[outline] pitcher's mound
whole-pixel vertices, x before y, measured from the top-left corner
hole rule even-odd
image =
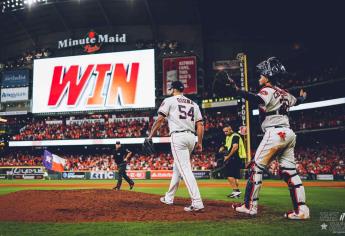
[[[31,190],[20,191],[0,196],[0,221],[50,222],[89,222],[124,221],[212,221],[235,219],[246,217],[235,213],[231,208],[232,202],[204,200],[205,209],[205,213],[195,213],[185,212],[182,208],[190,204],[190,200],[185,198],[176,198],[173,206],[162,204],[159,200],[160,196],[151,194],[130,191],[100,190],[93,189],[91,190]]]

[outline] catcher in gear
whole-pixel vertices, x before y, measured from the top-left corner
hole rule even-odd
[[[269,163],[276,157],[279,163],[281,176],[288,185],[293,206],[293,210],[284,214],[285,218],[296,220],[304,220],[310,218],[309,209],[306,204],[305,191],[300,178],[297,173],[294,152],[296,141],[296,134],[290,129],[288,113],[290,107],[300,104],[306,99],[306,92],[300,90],[300,96],[296,98],[286,91],[276,86],[277,80],[286,73],[286,69],[277,58],[271,57],[257,65],[257,69],[260,75],[259,82],[261,88],[258,94],[256,94],[239,89],[233,80],[229,79],[231,85],[238,95],[259,106],[260,116],[262,123],[261,128],[265,134],[258,148],[250,166],[250,175],[247,182],[244,203],[232,207],[238,212],[252,215],[256,215],[258,211],[259,194],[262,183],[262,178],[263,172]]]

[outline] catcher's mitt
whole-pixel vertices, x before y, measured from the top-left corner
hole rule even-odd
[[[235,95],[236,87],[236,85],[234,81],[226,71],[219,71],[215,76],[215,78],[213,82],[213,94],[220,97],[233,96]]]
[[[152,140],[153,139],[145,138],[144,143],[142,145],[142,150],[145,155],[150,155],[155,153],[154,145],[153,144]]]

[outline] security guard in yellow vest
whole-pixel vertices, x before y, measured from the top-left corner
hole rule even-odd
[[[223,128],[223,131],[226,137],[225,142],[224,148],[226,149],[226,153],[224,157],[224,164],[225,166],[224,171],[224,175],[228,180],[233,190],[227,197],[234,198],[239,198],[241,193],[239,187],[238,181],[240,178],[240,170],[243,164],[241,159],[246,159],[246,153],[243,141],[241,137],[238,133],[235,133],[230,125],[228,125]]]

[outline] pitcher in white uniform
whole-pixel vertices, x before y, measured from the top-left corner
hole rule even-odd
[[[256,66],[260,75],[259,83],[262,87],[258,94],[244,91],[239,89],[231,78],[230,80],[231,84],[236,90],[238,94],[251,102],[259,105],[260,117],[262,121],[262,129],[265,134],[257,150],[250,167],[250,176],[247,183],[245,195],[244,204],[232,205],[237,212],[245,213],[251,215],[256,215],[259,197],[259,193],[262,183],[262,175],[264,170],[271,161],[276,157],[279,163],[281,176],[288,185],[294,209],[285,213],[285,218],[296,220],[304,220],[310,217],[309,209],[306,205],[305,191],[300,178],[296,170],[296,166],[294,154],[294,149],[296,142],[296,135],[290,128],[288,114],[289,108],[303,102],[306,97],[306,93],[302,89],[300,92],[300,97],[296,98],[286,91],[275,86],[276,82],[286,71],[284,67],[277,58],[271,57]]]
[[[204,130],[202,117],[199,106],[194,102],[183,95],[184,85],[179,81],[174,81],[171,85],[170,89],[172,97],[164,99],[158,111],[158,117],[152,128],[152,129],[148,138],[151,139],[167,118],[168,122],[171,139],[171,150],[174,158],[173,173],[169,189],[166,193],[165,196],[160,198],[161,202],[168,205],[172,205],[174,201],[174,197],[182,177],[187,188],[192,201],[191,205],[184,208],[185,211],[202,212],[204,207],[196,180],[192,171],[190,156],[195,146],[196,151],[202,152],[202,142]],[[197,144],[195,144],[195,134],[197,134]]]

